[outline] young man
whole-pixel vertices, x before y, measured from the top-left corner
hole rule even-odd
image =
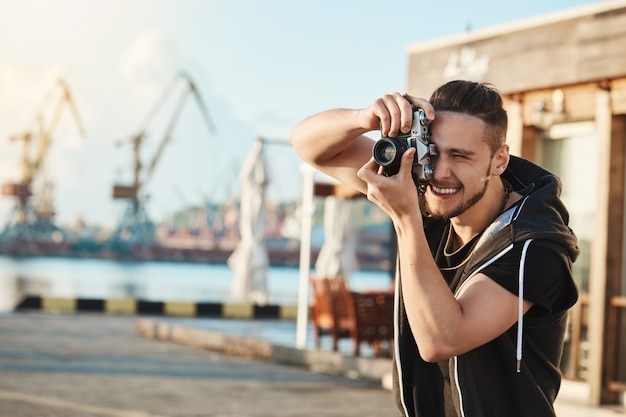
[[[577,290],[572,278],[571,266],[578,254],[576,238],[568,226],[568,213],[559,198],[560,184],[558,178],[530,162],[510,155],[505,141],[507,118],[499,93],[488,84],[454,80],[436,89],[429,101],[397,93],[386,95],[362,109],[332,109],[305,119],[292,129],[291,142],[300,156],[314,167],[361,191],[389,215],[397,233],[398,260],[396,292],[394,391],[400,411],[406,416],[451,417],[554,416],[553,404],[562,380],[559,369],[568,309],[577,301]],[[409,132],[415,107],[423,108],[430,122],[431,137],[438,154],[431,156],[435,172],[420,192],[411,176],[415,149],[411,147],[403,154],[398,174],[386,177],[372,156],[374,141],[363,134],[377,129],[385,137]]]

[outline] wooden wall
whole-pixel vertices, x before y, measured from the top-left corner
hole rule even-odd
[[[438,86],[451,79],[471,79],[491,82],[504,94],[508,94],[618,78],[626,75],[626,1],[614,1],[595,4],[591,7],[578,8],[578,12],[562,12],[545,17],[507,24],[494,28],[462,34],[449,38],[412,45],[408,49],[408,70],[407,91],[416,95],[427,96]]]

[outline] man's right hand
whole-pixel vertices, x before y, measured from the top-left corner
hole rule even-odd
[[[418,107],[423,109],[427,115],[428,119],[432,121],[435,117],[434,109],[426,99],[405,95],[396,92],[391,94],[387,94],[377,99],[369,106],[365,110],[369,118],[369,127],[373,130],[380,129],[382,137],[396,137],[400,132],[404,133],[408,133],[412,125],[413,109]]]

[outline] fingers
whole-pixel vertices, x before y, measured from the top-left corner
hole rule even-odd
[[[401,133],[408,133],[412,125],[413,111],[417,108],[422,108],[426,113],[429,120],[435,119],[435,111],[431,104],[425,99],[395,92],[391,94],[387,94],[376,100],[372,106],[375,117],[377,117],[379,121],[381,133],[382,137],[396,137]]]
[[[381,135],[384,137],[390,136],[395,137],[401,132],[408,133],[412,124],[412,114],[413,112],[411,104],[403,95],[397,93],[387,94],[378,99],[374,104],[374,111],[380,122]]]
[[[357,172],[358,177],[369,184],[371,184],[381,180],[380,176],[383,176],[383,167],[379,166],[375,159],[371,158],[368,162],[361,167]],[[402,154],[400,169],[397,175],[402,181],[412,182],[412,169],[414,157],[416,149],[411,147]]]
[[[435,113],[434,109],[429,101],[423,98],[413,96],[406,94],[403,96],[412,104],[414,108],[420,108],[425,111],[427,117],[431,121],[435,119]]]
[[[402,157],[400,170],[398,174],[390,177],[384,176],[382,170],[373,158],[371,159],[358,170],[357,175],[362,180],[367,183],[367,199],[377,205],[391,217],[398,216],[403,213],[414,212],[419,203],[416,199],[418,194],[416,188],[412,175],[412,166],[415,152],[415,148],[410,148],[404,153]]]
[[[405,151],[405,152],[402,156],[400,168],[398,175],[402,176],[405,181],[412,181],[412,176],[414,157],[416,149],[412,147]]]

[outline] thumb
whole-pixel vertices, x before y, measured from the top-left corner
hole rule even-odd
[[[404,177],[408,177],[407,179],[412,179],[412,169],[416,148],[410,147],[402,156],[399,174]]]

